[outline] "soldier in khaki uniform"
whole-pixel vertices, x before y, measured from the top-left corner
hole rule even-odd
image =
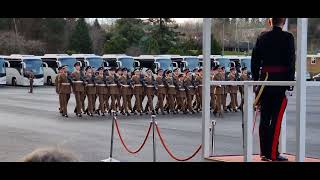
[[[210,87],[210,106],[212,111],[214,111],[215,107],[215,103],[216,101],[214,92],[215,88],[214,84],[213,86],[212,84]],[[210,79],[212,82],[214,78],[215,73],[216,75],[217,73],[217,69],[215,65],[211,70]]]
[[[122,71],[123,72],[121,77],[119,79],[120,88],[120,92],[122,97],[122,106],[120,112],[124,115],[130,116],[129,110],[129,106],[131,109],[131,93],[132,95],[131,88],[131,79],[128,74],[128,70],[125,68],[123,68]]]
[[[177,95],[176,93],[177,103],[177,110],[179,109],[181,111],[185,114],[189,113],[188,112],[187,113],[184,101],[186,97],[186,93],[183,80],[184,79],[184,75],[182,74],[181,73],[178,77],[178,81],[176,83]]]
[[[174,102],[176,94],[176,90],[175,81],[173,77],[172,76],[172,72],[170,71],[166,71],[165,78],[165,83],[167,90],[167,96],[168,108],[169,112],[168,113],[176,114],[175,107],[175,102]]]
[[[192,78],[188,69],[187,69],[183,71],[185,72],[184,82],[184,85],[186,89],[187,98],[186,105],[187,108],[189,112],[193,114],[195,113],[192,107],[192,102],[194,98],[195,92],[194,80]]]
[[[62,103],[61,99],[59,95],[59,82],[58,84],[59,76],[62,74],[63,68],[61,67],[58,68],[58,73],[55,79],[55,82],[54,83],[56,87],[56,93],[58,94],[59,98],[59,106],[58,110],[59,108],[59,113],[62,114],[62,108],[60,107],[62,107],[61,103]]]
[[[71,80],[68,78],[65,67],[64,66],[61,74],[60,74],[58,78],[59,96],[60,96],[59,98],[61,101],[62,116],[67,117],[68,117],[67,108],[68,103],[67,98],[68,94],[72,93],[71,92]]]
[[[223,91],[221,98],[221,100],[223,107],[224,112],[228,113],[226,112],[228,112],[226,103],[227,95],[229,92],[229,87],[227,85],[223,85],[222,88],[222,93]],[[220,70],[221,76],[222,77],[222,81],[226,81],[226,73],[225,68],[223,65]]]
[[[111,106],[109,110],[110,115],[111,114],[111,110],[115,111],[116,113],[118,112],[116,108],[116,100],[118,105],[119,104],[120,104],[120,91],[118,82],[118,78],[116,74],[115,73],[115,69],[113,68],[111,68],[109,72],[110,73],[108,77],[107,78],[107,84],[109,88],[109,92],[111,97]]]
[[[76,62],[74,65],[75,68],[71,75],[72,79],[72,87],[74,95],[75,95],[76,105],[75,111],[74,111],[78,117],[82,117],[82,111],[85,112],[83,101],[84,102],[85,95],[85,91],[83,77],[84,77],[81,71],[81,67],[79,62]],[[82,110],[81,112],[81,108]]]
[[[224,95],[223,91],[223,87],[220,85],[216,85],[218,86],[215,86],[214,92],[216,101],[215,104],[215,105],[214,113],[215,117],[217,112],[219,116],[220,117],[224,116],[222,114],[221,106],[223,106],[222,102],[221,101],[223,95]],[[221,67],[217,66],[216,66],[214,70],[218,69],[218,72],[214,75],[213,80],[214,81],[222,81],[223,79],[223,74],[221,72]]]
[[[241,70],[240,81],[248,81],[250,79],[247,72],[247,68],[245,67],[244,66]],[[239,86],[239,89],[241,97],[241,103],[239,107],[241,111],[243,110],[244,98],[244,90],[243,86]]]
[[[28,77],[29,79],[30,84],[30,88],[29,93],[33,93],[33,88],[34,78],[35,78],[33,73],[32,70],[31,70]]]
[[[85,84],[86,84],[85,88],[86,96],[87,94],[88,104],[87,109],[88,109],[87,113],[89,116],[93,116],[94,107],[94,103],[95,97],[94,97],[96,93],[95,78],[94,78],[92,70],[90,66],[89,66],[84,70],[86,70],[86,74],[84,78]]]
[[[106,80],[103,73],[104,69],[105,68],[101,67],[97,69],[98,71],[98,75],[96,77],[96,94],[98,95],[99,101],[99,110],[97,111],[101,111],[103,117],[104,116],[105,116],[106,111],[105,106],[105,98],[108,91],[106,84]],[[100,115],[100,112],[99,113]]]
[[[141,74],[139,69],[135,69],[134,74],[131,79],[132,79],[133,93],[135,97],[135,108],[136,108],[134,113],[135,115],[137,114],[136,111],[138,111],[142,116],[142,102],[141,98],[143,93],[143,87]]]
[[[179,74],[179,68],[175,68],[173,71],[173,77],[175,87],[176,85],[177,80],[178,82],[179,76],[178,78]],[[177,104],[175,95],[174,97],[174,106],[176,109]]]
[[[232,111],[237,112],[237,108],[236,101],[237,97],[238,87],[237,85],[233,86],[234,85],[230,85],[229,88],[230,95],[231,99],[231,107]],[[228,75],[228,79],[231,81],[236,81],[236,70],[233,66],[230,70],[230,74]]]
[[[151,69],[147,69],[146,74],[144,77],[144,86],[147,98],[147,102],[145,107],[144,110],[144,111],[146,114],[150,113],[155,114],[153,102],[153,100],[155,93],[155,79],[154,77]]]
[[[164,108],[164,98],[166,94],[166,89],[164,84],[163,71],[162,69],[159,69],[157,73],[156,82],[156,87],[158,100],[156,110],[155,108],[157,115],[160,108],[162,115],[165,115]]]
[[[109,103],[110,95],[110,91],[108,86],[107,81],[109,74],[109,73],[108,69],[105,69],[103,73],[104,78],[106,83],[106,86],[104,87],[106,94],[104,94],[104,108],[106,112],[109,112],[110,108]]]
[[[202,107],[202,86],[203,88],[202,81],[203,78],[202,69],[199,69],[197,75],[195,79],[196,93],[196,105],[195,109],[197,112],[201,111]]]

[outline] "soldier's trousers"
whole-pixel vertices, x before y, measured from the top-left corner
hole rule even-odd
[[[278,149],[282,118],[287,105],[287,99],[284,92],[277,92],[275,93],[263,93],[261,97],[261,112],[259,129],[260,145],[261,155],[271,159],[275,160],[279,154]]]
[[[226,102],[227,96],[227,94],[222,94],[221,97],[221,101],[223,108],[223,110],[227,110]]]
[[[210,105],[212,110],[216,109],[215,108],[216,100],[215,94],[211,93],[210,93]]]
[[[164,113],[164,102],[163,104],[164,100],[164,97],[165,95],[161,93],[158,94],[158,98],[157,109],[156,110],[160,109],[162,113],[163,111]]]
[[[221,94],[215,94],[215,99],[216,99],[214,111],[218,113],[221,113],[222,100],[221,102],[222,99],[222,96],[224,95]]]
[[[74,95],[75,95],[76,105],[75,111],[77,114],[81,114],[81,109],[84,111],[86,109],[82,109],[83,108],[83,104],[81,103],[83,103],[83,99],[84,93],[82,92],[75,92]]]
[[[82,108],[84,112],[88,110],[85,108],[85,100],[87,96],[84,92],[83,95],[81,99],[82,99]]]
[[[237,101],[236,103],[237,97],[237,93],[230,93],[231,101],[231,108],[234,110],[236,110],[237,106]]]
[[[176,95],[172,94],[168,94],[167,97],[168,107],[171,112],[175,111],[175,107],[174,96]]]
[[[67,105],[68,103],[67,98],[68,94],[64,94],[60,93],[59,96],[60,101],[61,99],[61,108],[60,106],[62,113],[62,115],[66,115],[67,113]]]
[[[105,99],[105,94],[98,94],[99,100],[99,108],[102,113],[103,113],[107,112],[105,110],[105,105],[104,107],[105,103],[104,105],[105,101],[104,97]]]
[[[134,94],[135,98],[135,105],[134,105],[136,110],[140,113],[142,112],[142,106],[141,97],[143,97],[139,94]]]
[[[31,79],[30,82],[30,91],[28,92],[33,93],[33,81],[35,81]]]
[[[62,106],[62,100],[60,94],[58,94],[59,100],[59,110],[61,114],[62,112],[62,108],[63,104]]]
[[[186,105],[187,109],[191,112],[193,112],[192,103],[194,96],[193,94],[187,94],[187,100]]]
[[[88,108],[87,108],[89,113],[93,113],[93,109],[94,105],[95,101],[94,103],[95,97],[94,96],[96,95],[92,94],[87,94],[88,102]]]
[[[184,100],[186,98],[182,97],[178,97],[176,98],[177,100],[177,108],[184,112],[186,111]]]
[[[108,94],[104,94],[104,104],[103,102],[104,106],[103,107],[105,111],[109,111],[110,109],[109,103],[110,95]]]
[[[129,103],[131,108],[131,95],[123,95],[122,98],[122,102],[123,100],[121,110],[119,110],[126,113],[130,112],[128,111],[129,107]]]
[[[144,111],[146,112],[150,111],[154,111],[154,107],[153,102],[154,95],[147,95],[147,101]]]
[[[111,94],[111,110],[116,111],[117,111],[116,104],[117,103],[119,107],[120,103],[120,95],[118,94]]]
[[[201,91],[200,89],[196,95],[196,105],[195,109],[201,109],[202,107],[202,89]]]

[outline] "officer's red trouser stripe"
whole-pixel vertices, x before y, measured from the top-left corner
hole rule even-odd
[[[284,98],[281,105],[280,110],[276,123],[274,134],[272,145],[271,154],[271,159],[274,160],[276,159],[277,153],[277,146],[279,141],[279,137],[280,133],[282,120],[285,109],[287,105],[287,99],[285,96]]]

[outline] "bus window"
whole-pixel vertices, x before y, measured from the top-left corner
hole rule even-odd
[[[199,59],[197,58],[187,58],[184,60],[188,63],[188,67],[187,68],[191,71],[195,70],[193,69],[199,68]]]
[[[59,58],[59,60],[61,64],[61,66],[66,65],[67,65],[68,72],[73,72],[74,70],[74,64],[76,63],[76,59],[74,58]]]
[[[87,58],[87,62],[88,61],[90,66],[95,69],[97,69],[102,66],[104,66],[103,61],[103,59],[98,57],[93,57],[95,58]]]
[[[134,69],[134,59],[132,58],[119,58],[120,63],[121,61],[122,67],[120,68],[126,68],[130,71],[132,72]]]
[[[4,59],[0,58],[0,74],[5,74],[5,63]]]
[[[157,61],[155,61],[160,63],[160,68],[164,70],[172,70],[173,68],[172,61],[169,59],[157,59]]]
[[[35,75],[41,75],[43,74],[43,70],[42,61],[39,59],[26,59],[23,61],[26,65],[26,69],[24,70],[29,71],[30,71]]]

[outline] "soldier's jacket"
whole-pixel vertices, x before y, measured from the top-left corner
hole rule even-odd
[[[241,81],[245,81],[249,80],[249,79],[248,75],[242,74],[241,73],[240,80]]]
[[[84,92],[85,90],[84,85],[83,78],[81,73],[77,71],[74,71],[71,75],[72,81],[73,79],[72,83],[73,91],[76,92]]]
[[[213,86],[212,84],[210,87],[210,93],[213,94],[214,94],[215,88],[214,84]],[[214,81],[214,75],[211,75],[210,80],[213,81]]]
[[[106,77],[106,83],[109,89],[109,93],[112,95],[116,95],[120,94],[119,89],[120,91],[119,86],[119,84],[117,76],[115,74],[112,76],[110,75]]]
[[[176,87],[175,85],[176,83],[173,77],[166,77],[165,80],[165,84],[167,89],[167,93],[170,94],[171,94],[175,95],[176,93]]]
[[[143,95],[143,87],[142,80],[143,80],[142,78],[137,76],[138,75],[133,75],[131,79],[132,79],[133,93],[133,94],[142,95]]]
[[[222,87],[218,85],[219,86],[215,86],[214,90],[214,94],[224,94],[223,89]],[[216,81],[222,81],[223,78],[221,73],[216,73],[218,74],[214,75],[213,80]]]
[[[152,75],[150,78],[149,76],[145,76],[144,79],[144,83],[145,91],[147,95],[154,95],[155,93],[155,81]]]
[[[123,76],[125,75],[122,76],[119,78],[120,88],[121,95],[131,95],[132,93],[131,79],[127,76]]]
[[[228,86],[230,94],[231,93],[237,93],[238,89],[238,86],[237,85],[233,86],[231,85],[229,86]],[[236,76],[231,74],[231,72],[228,77],[229,80],[232,81],[236,81]]]
[[[184,85],[187,91],[186,90],[187,94],[194,95],[195,93],[195,87],[191,76],[189,77],[185,77],[184,82],[183,80],[184,84]]]
[[[226,85],[224,85],[222,86],[223,94],[226,94],[230,92],[229,89],[230,88]],[[224,81],[228,80],[226,77],[226,75],[221,73],[221,76],[222,80],[220,81]]]
[[[96,84],[96,93],[99,94],[108,94],[108,88],[106,84],[106,80],[104,76],[98,76],[100,75],[96,76],[95,82]]]
[[[94,76],[85,76],[84,79],[86,85],[85,88],[87,94],[96,94],[95,78]]]
[[[195,86],[196,86],[198,91],[202,91],[202,85],[203,87],[202,82],[203,77],[199,75],[195,78]]]
[[[176,83],[176,87],[177,91],[176,95],[177,97],[181,97],[185,98],[186,96],[186,90],[184,84],[184,82],[183,81],[179,81],[179,79]]]
[[[156,79],[156,87],[158,94],[166,94],[166,88],[165,86],[163,77],[159,76],[157,76]]]
[[[59,75],[58,80],[59,94],[70,94],[71,92],[71,84],[67,76],[68,75]]]
[[[56,93],[59,94],[59,83],[58,82],[60,74],[57,74],[56,78],[55,79]]]

